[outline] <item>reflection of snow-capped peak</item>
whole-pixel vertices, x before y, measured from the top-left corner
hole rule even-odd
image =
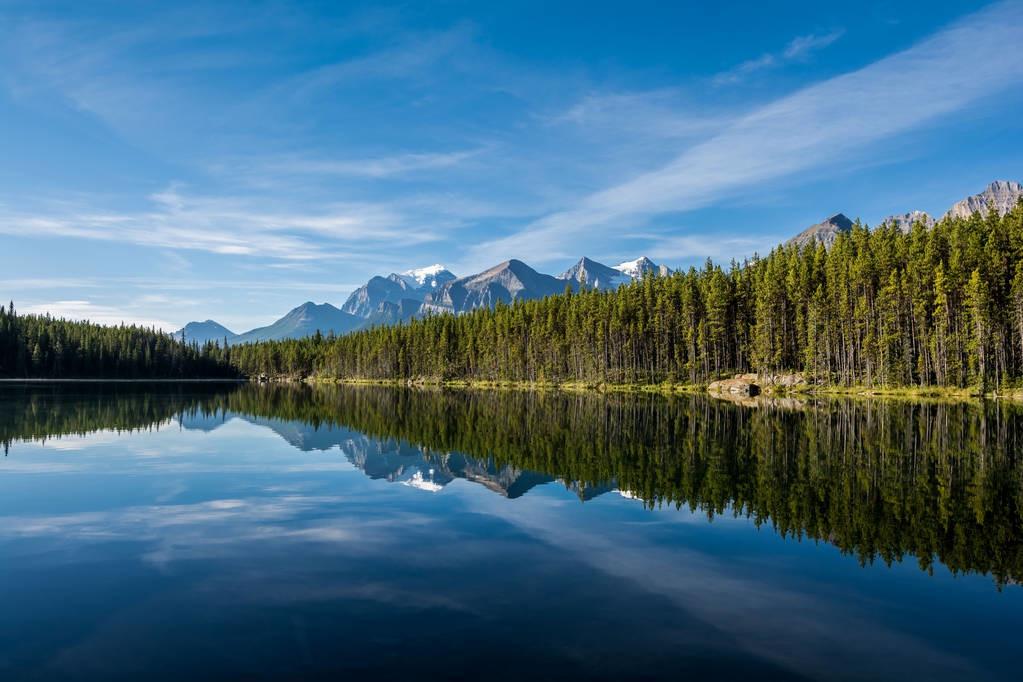
[[[409,270],[400,274],[399,277],[411,286],[416,287],[421,287],[430,282],[432,286],[436,286],[436,277],[447,270],[442,264],[435,264],[425,267]]]
[[[429,478],[426,478],[421,471],[417,471],[408,479],[402,481],[402,484],[411,487],[430,492],[438,492],[442,490],[443,486],[433,481],[434,470],[430,469],[429,474]]]
[[[642,500],[642,498],[632,491],[618,489],[613,492],[617,492],[621,497],[628,499]]]

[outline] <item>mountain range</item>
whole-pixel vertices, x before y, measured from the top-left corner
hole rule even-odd
[[[985,214],[992,210],[1003,216],[1023,198],[1023,184],[1011,181],[996,181],[989,184],[982,192],[967,197],[955,203],[942,215],[941,220],[948,218],[967,218],[974,213]],[[789,240],[786,244],[796,244],[802,246],[818,241],[826,246],[832,245],[840,233],[850,231],[854,223],[844,215],[839,213],[807,228]],[[933,227],[938,221],[924,211],[915,210],[904,214],[888,216],[878,224],[883,225],[892,225],[904,232],[909,232],[916,223],[922,223],[925,228]]]
[[[559,277],[541,273],[521,261],[512,259],[476,274],[460,278],[439,264],[385,276],[375,276],[352,293],[339,309],[327,303],[306,302],[270,325],[237,334],[212,320],[189,323],[173,336],[201,344],[211,341],[233,344],[311,336],[317,333],[342,335],[359,329],[406,321],[418,316],[436,313],[461,313],[502,303],[541,298],[569,290],[591,289],[608,290],[649,274],[666,274],[671,271],[643,257],[611,267],[585,257]]]
[[[237,335],[213,320],[189,323],[173,336],[202,344],[208,341],[226,342],[231,344],[304,337],[317,333],[343,335],[359,329],[401,322],[432,313],[462,313],[503,303],[541,298],[569,290],[612,290],[647,275],[666,276],[672,271],[643,256],[611,267],[585,257],[558,276],[541,273],[519,260],[511,259],[478,273],[460,278],[439,264],[384,276],[375,276],[352,293],[339,309],[328,303],[306,302],[272,324]],[[980,193],[955,202],[941,218],[964,217],[993,210],[1002,216],[1023,199],[1023,184],[1010,181],[995,181]],[[830,247],[840,234],[851,230],[855,223],[842,213],[837,213],[801,231],[785,243],[803,246],[815,242]],[[906,233],[918,222],[928,229],[937,222],[922,210],[886,217],[880,225],[892,225]]]

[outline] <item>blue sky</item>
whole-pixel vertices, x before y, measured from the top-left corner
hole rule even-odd
[[[560,272],[583,254],[611,264],[643,254],[674,267],[765,252],[804,227],[838,211],[873,224],[889,214],[921,209],[936,214],[995,179],[1023,180],[1023,2],[697,3],[629,2],[401,3],[56,3],[0,1],[0,295],[22,309],[112,322],[137,321],[172,329],[190,320],[214,318],[239,332],[269,322],[305,300],[338,304],[369,276],[441,262],[461,276],[515,256],[546,272]]]

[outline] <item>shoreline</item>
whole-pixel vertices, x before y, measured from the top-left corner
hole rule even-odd
[[[87,378],[0,378],[0,384],[37,383],[132,383],[136,384],[153,383],[227,383],[234,384],[249,383],[251,379],[216,379],[212,378],[148,379]]]
[[[383,386],[419,388],[438,388],[585,392],[592,391],[610,393],[645,393],[666,395],[703,393],[713,397],[727,398],[740,396],[726,392],[709,391],[707,383],[695,384],[627,384],[576,382],[535,382],[479,380],[434,380],[412,381],[397,379],[366,379],[309,377],[305,379],[285,379],[283,383]],[[929,399],[965,401],[982,400],[1004,400],[1023,401],[1023,389],[981,392],[974,388],[944,387],[871,387],[860,385],[845,386],[829,385],[805,385],[781,388],[768,386],[756,397],[775,398],[783,397],[796,398],[824,397]]]
[[[708,391],[708,384],[668,383],[652,384],[628,383],[503,381],[499,380],[444,380],[368,379],[313,377],[299,378],[279,377],[263,382],[256,378],[171,378],[149,379],[89,378],[0,378],[0,385],[27,384],[235,384],[256,383],[326,385],[381,386],[412,388],[448,388],[452,389],[583,392],[650,394],[666,395],[703,394],[724,399],[735,399],[743,396],[725,391]],[[1023,389],[981,392],[975,388],[945,387],[870,387],[862,385],[800,385],[787,387],[765,386],[760,394],[751,398],[794,398],[835,397],[868,399],[881,398],[966,401],[987,400],[1023,401]]]

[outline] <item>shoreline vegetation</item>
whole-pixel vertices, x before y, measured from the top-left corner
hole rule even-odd
[[[766,256],[723,267],[708,261],[703,267],[647,277],[614,290],[568,290],[563,294],[473,310],[459,315],[439,314],[344,335],[264,342],[231,348],[232,363],[248,376],[459,384],[537,386],[674,387],[703,386],[739,375],[765,377],[799,374],[807,386],[788,386],[784,389],[838,394],[981,395],[1008,396],[1023,392],[1023,201],[1007,213],[945,218],[931,228],[919,222],[906,231],[888,224],[874,230],[858,224],[836,236],[833,245],[785,243]],[[726,390],[741,394],[748,390],[731,384]]]
[[[833,385],[807,385],[783,388],[769,388],[754,396],[742,396],[724,391],[709,391],[708,383],[694,384],[621,384],[574,382],[555,383],[551,382],[501,381],[487,380],[450,380],[428,379],[412,381],[396,379],[312,378],[273,379],[272,383],[301,383],[333,385],[410,387],[417,388],[450,388],[454,389],[583,392],[678,394],[703,394],[724,399],[747,397],[757,398],[796,397],[827,397],[936,398],[966,400],[999,399],[1023,400],[1023,389],[982,392],[976,388],[936,387],[871,387],[860,385],[843,386]]]
[[[1009,400],[1023,402],[1023,389],[982,392],[976,388],[933,387],[870,387],[862,385],[806,385],[794,387],[770,387],[752,396],[708,389],[708,383],[694,384],[620,384],[577,382],[539,382],[491,380],[385,379],[294,377],[276,377],[262,381],[257,377],[221,378],[108,379],[102,378],[0,378],[0,385],[35,384],[159,384],[163,385],[186,384],[301,384],[330,386],[377,387],[495,391],[523,391],[580,393],[682,395],[705,394],[712,398],[748,405],[766,404],[777,399],[844,398],[867,398],[954,401]]]
[[[976,400],[1012,400],[1023,401],[1023,389],[981,392],[976,388],[926,387],[870,387],[862,385],[841,386],[837,385],[808,385],[784,388],[769,388],[754,396],[744,396],[723,391],[708,391],[708,384],[620,384],[577,382],[539,382],[491,380],[389,379],[275,377],[264,382],[274,384],[296,384],[441,389],[535,391],[614,393],[679,394],[706,394],[713,398],[757,400],[763,398],[859,397]],[[199,384],[237,384],[260,383],[259,378],[175,378],[153,379],[57,378],[26,378],[0,378],[0,384]]]
[[[184,383],[213,384],[237,384],[250,383],[250,379],[242,377],[238,378],[140,378],[136,379],[108,378],[35,378],[28,377],[22,378],[14,378],[0,377],[0,383],[30,383],[34,384],[45,383],[101,383],[152,384],[180,384]]]
[[[945,218],[932,227],[919,222],[907,230],[888,224],[873,230],[857,223],[827,246],[822,243],[780,245],[767,256],[722,267],[708,260],[703,267],[646,277],[612,290],[576,290],[566,282],[565,294],[503,303],[504,289],[491,292],[495,305],[460,314],[441,313],[337,336],[318,333],[304,338],[236,345],[184,343],[159,330],[130,326],[110,327],[17,313],[0,305],[0,377],[124,379],[257,378],[356,383],[433,384],[450,386],[585,389],[679,393],[714,388],[743,398],[759,393],[784,394],[938,397],[1023,397],[1023,200],[1007,213]]]

